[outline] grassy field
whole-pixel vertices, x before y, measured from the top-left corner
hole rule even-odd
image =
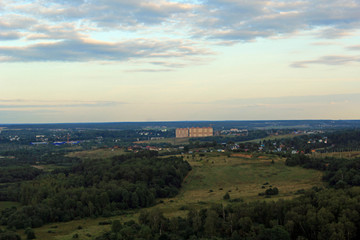
[[[229,157],[225,154],[211,154],[202,157],[198,156],[194,159],[190,156],[184,157],[192,164],[193,169],[184,181],[183,187],[177,197],[170,199],[163,199],[164,203],[154,207],[163,210],[169,216],[173,216],[179,214],[183,214],[178,209],[185,205],[188,206],[200,207],[214,203],[226,203],[222,198],[228,191],[232,199],[237,198],[241,198],[245,201],[262,200],[269,200],[257,194],[264,191],[271,186],[279,188],[279,195],[269,199],[274,200],[281,198],[293,198],[297,190],[304,189],[308,189],[314,186],[323,186],[322,177],[322,172],[298,167],[289,167],[285,165],[285,159],[278,158],[274,156],[264,156],[266,155],[255,156],[248,154],[234,154]]]
[[[0,211],[1,211],[7,208],[16,207],[20,206],[20,203],[14,202],[4,201],[0,201]]]
[[[175,145],[189,144],[189,138],[163,138],[165,139],[152,140],[144,141],[134,142],[136,145],[136,143],[140,143],[153,144],[167,143]]]
[[[161,199],[161,202],[147,210],[160,209],[166,217],[179,216],[186,216],[187,211],[179,210],[185,206],[189,207],[202,208],[210,205],[213,203],[220,203],[227,204],[228,202],[222,199],[226,192],[229,192],[231,199],[237,198],[241,198],[245,201],[262,200],[275,200],[281,198],[292,198],[296,196],[295,191],[302,189],[308,189],[314,186],[323,186],[323,182],[321,181],[322,173],[315,170],[305,169],[298,167],[289,167],[284,164],[285,160],[273,155],[263,155],[259,154],[255,155],[239,153],[235,153],[229,156],[227,153],[219,153],[206,153],[202,156],[196,154],[194,158],[190,155],[184,155],[184,158],[191,164],[193,169],[185,179],[180,193],[174,198]],[[92,239],[96,236],[109,229],[111,225],[99,225],[99,222],[119,219],[122,221],[137,220],[139,212],[134,210],[125,215],[109,218],[86,219],[73,221],[66,223],[55,223],[46,225],[40,228],[35,229],[37,239],[56,240],[70,240],[75,233],[79,234],[79,239]],[[105,157],[113,156],[114,152],[103,149],[75,155],[84,158],[101,157]],[[269,199],[257,194],[264,191],[271,186],[279,188],[279,195]],[[19,233],[23,233],[22,229]]]
[[[246,141],[242,141],[245,142],[257,142],[267,140],[265,141],[272,140],[283,139],[288,138],[292,138],[304,135],[305,134],[286,134],[282,135],[274,135],[263,138]]]
[[[64,168],[63,166],[59,166],[54,164],[47,164],[45,165],[31,165],[32,167],[42,170],[46,172],[50,172],[56,169]]]
[[[312,156],[320,158],[328,157],[343,158],[349,158],[347,159],[356,158],[360,158],[360,151],[352,151],[350,152],[341,152],[323,153],[313,153]]]
[[[72,152],[67,155],[67,156],[72,157],[77,157],[83,159],[105,159],[120,155],[125,154],[125,151],[122,149],[98,149],[94,150],[82,151],[76,152]]]
[[[119,220],[122,222],[124,221],[135,220],[137,221],[138,217],[138,213],[131,213],[129,214],[115,217],[105,218],[90,218],[78,220],[74,220],[69,222],[61,223],[54,223],[45,225],[39,228],[34,229],[36,239],[41,240],[69,240],[73,239],[74,234],[78,234],[78,239],[85,240],[89,240],[94,239],[95,236],[98,236],[105,232],[110,230],[111,225],[101,225],[98,223],[105,222],[109,222],[115,220]],[[18,230],[17,232],[21,235],[22,239],[26,239],[26,235],[24,234],[24,230]]]

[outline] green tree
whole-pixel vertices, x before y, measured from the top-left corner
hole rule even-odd
[[[36,237],[35,238],[35,234],[33,230],[34,229],[28,228],[26,230],[25,228],[25,233],[27,237],[28,240],[35,239]]]
[[[226,192],[226,193],[223,197],[224,200],[229,200],[230,199],[230,195],[229,192]]]

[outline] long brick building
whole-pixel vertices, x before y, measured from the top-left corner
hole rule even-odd
[[[190,128],[177,128],[176,131],[176,138],[196,137],[204,137],[213,136],[213,128],[211,127],[201,127],[203,128],[197,127],[194,127]]]

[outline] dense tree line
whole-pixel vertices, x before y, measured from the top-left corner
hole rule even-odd
[[[150,206],[154,203],[156,198],[165,197],[171,197],[177,194],[183,179],[191,168],[189,164],[181,158],[177,157],[158,158],[155,152],[144,152],[140,153],[119,156],[106,160],[89,160],[83,161],[70,169],[58,169],[51,174],[43,175],[31,181],[21,183],[20,187],[16,187],[15,198],[8,195],[9,199],[21,202],[23,206],[19,209],[13,208],[2,211],[0,219],[1,223],[15,228],[38,227],[45,223],[59,221],[67,221],[78,218],[97,216],[109,216],[119,214],[126,209],[140,208]]]
[[[76,150],[70,150],[63,147],[58,148],[54,146],[37,146],[39,147],[19,149],[5,151],[1,151],[0,155],[5,157],[10,156],[14,159],[3,158],[5,159],[0,159],[0,167],[11,166],[16,166],[34,164],[48,164],[67,165],[71,165],[79,161],[79,158],[69,157],[64,155]]]
[[[329,142],[329,143],[334,145],[334,151],[345,150],[350,150],[348,151],[354,150],[358,150],[360,145],[360,129],[353,129],[349,130],[350,129],[347,130],[339,131],[328,134]]]
[[[43,171],[30,166],[12,166],[10,167],[1,167],[0,170],[0,183],[7,183],[21,181],[27,180],[31,180],[43,173]]]
[[[8,230],[4,230],[0,229],[0,240],[21,240],[21,238],[18,234],[13,231]]]
[[[293,166],[297,165],[301,166],[305,168],[310,168],[320,170],[324,172],[323,180],[327,181],[331,186],[335,186],[339,188],[350,186],[360,186],[360,159],[330,158],[332,157],[320,158],[314,158],[310,156],[302,154],[293,154],[295,155],[288,156],[285,163],[289,166]]]
[[[276,202],[266,202],[232,203],[226,206],[220,205],[214,205],[210,208],[198,210],[190,209],[186,218],[166,218],[156,210],[141,213],[139,217],[139,224],[132,221],[124,223],[115,220],[112,225],[112,230],[97,238],[97,240],[142,239],[227,239],[236,240],[240,239],[255,240],[288,240],[292,239],[337,240],[360,239],[360,188],[352,188],[344,190],[326,189],[314,189],[293,200],[280,200]]]

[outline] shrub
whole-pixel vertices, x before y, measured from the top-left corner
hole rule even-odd
[[[270,188],[265,191],[265,195],[278,195],[279,191],[278,192],[278,188],[274,187],[275,188]]]
[[[227,192],[223,197],[224,200],[229,200],[230,198],[230,194]]]

